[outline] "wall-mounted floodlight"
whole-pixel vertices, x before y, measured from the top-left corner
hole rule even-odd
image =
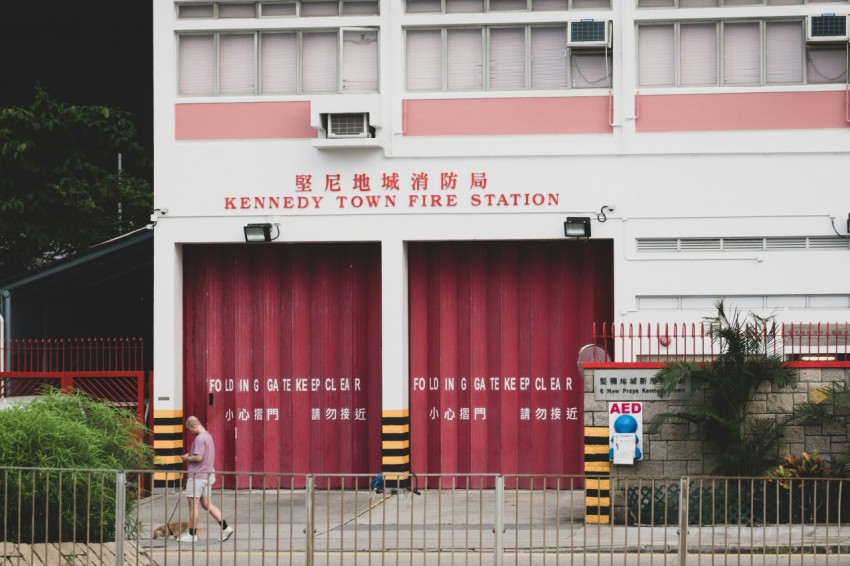
[[[272,229],[273,225],[269,223],[257,223],[255,224],[249,224],[244,227],[244,236],[246,242],[269,242],[275,239],[279,236],[279,227],[275,224],[276,234],[272,238]]]
[[[591,235],[590,217],[567,217],[564,223],[564,233],[566,237],[583,238],[589,238]]]

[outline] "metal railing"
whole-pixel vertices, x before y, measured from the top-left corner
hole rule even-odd
[[[0,340],[0,371],[23,373],[27,372],[116,371],[144,371],[144,344],[142,338],[128,337],[114,338],[110,337],[96,338],[82,338],[32,339],[7,338]]]
[[[711,360],[720,353],[722,346],[711,337],[711,324],[701,323],[594,323],[592,330],[594,348],[589,351],[592,359],[586,360],[592,362],[664,362],[676,360],[702,362]],[[850,361],[850,323],[786,323],[755,326],[748,324],[747,328],[761,335],[766,348],[765,354],[783,356],[787,361],[826,363]]]
[[[369,476],[219,472],[211,500],[235,532],[229,540],[221,541],[222,526],[201,509],[196,541],[178,542],[170,534],[178,535],[187,527],[188,506],[179,481],[153,492],[138,489],[150,471],[0,469],[0,534],[6,562],[29,564],[52,552],[58,565],[62,557],[75,564],[542,564],[793,564],[845,564],[850,558],[850,479],[818,478],[611,478],[610,496],[590,505],[611,506],[610,523],[585,524],[588,505],[581,476],[450,475],[410,476],[410,480],[372,489]],[[244,489],[225,489],[219,486],[233,483],[237,474]]]

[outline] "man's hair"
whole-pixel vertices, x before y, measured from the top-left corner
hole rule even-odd
[[[189,427],[195,425],[200,425],[200,422],[198,418],[194,416],[190,416],[186,421],[186,427]]]

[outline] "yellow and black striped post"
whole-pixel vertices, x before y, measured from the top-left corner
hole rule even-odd
[[[174,471],[181,471],[183,466],[182,458],[183,448],[183,410],[154,410],[154,425],[153,429],[154,437],[155,466],[158,471],[154,473],[154,488],[167,488],[173,484],[180,485],[181,481],[181,474]]]
[[[384,410],[382,417],[382,473],[385,485],[400,488],[410,487],[410,425],[409,408],[399,410]]]
[[[609,524],[611,515],[609,443],[609,427],[585,427],[585,496],[586,502],[585,523],[591,524]]]

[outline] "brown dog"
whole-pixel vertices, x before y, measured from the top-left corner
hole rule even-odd
[[[175,539],[179,537],[182,533],[187,531],[189,527],[188,521],[181,521],[179,522],[171,522],[156,528],[153,532],[152,538],[156,539],[160,537],[166,538],[170,537]]]

